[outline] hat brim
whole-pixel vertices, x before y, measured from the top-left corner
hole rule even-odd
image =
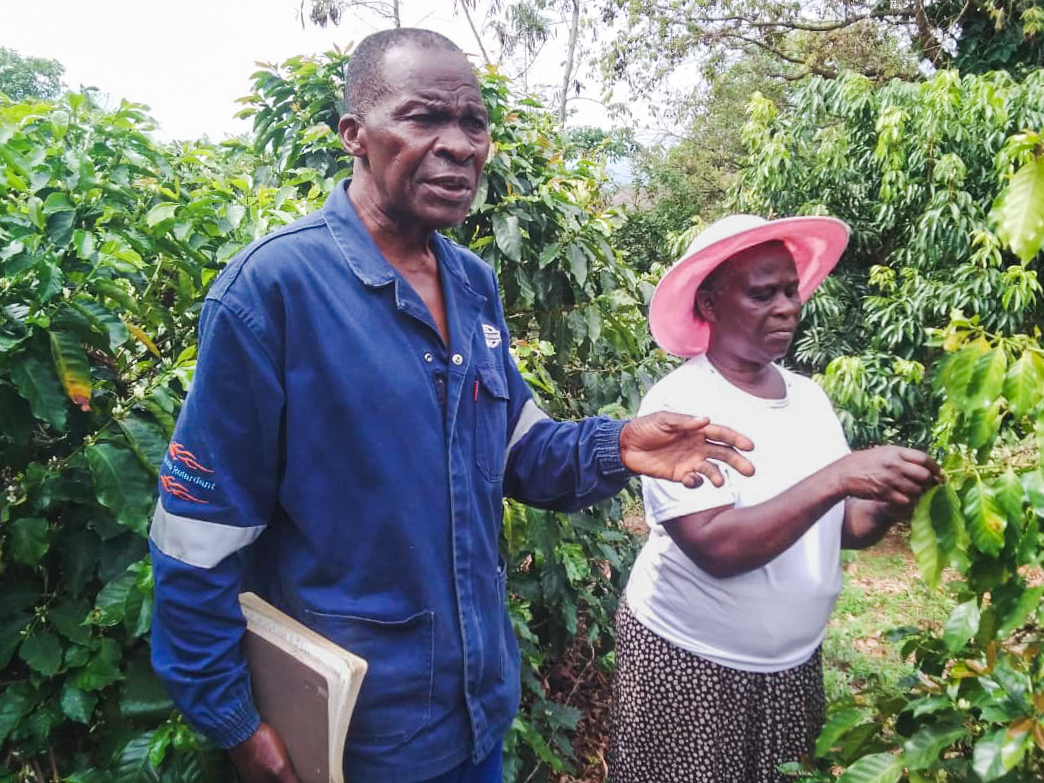
[[[718,241],[682,259],[667,272],[656,287],[650,304],[649,323],[653,338],[661,348],[674,355],[687,358],[707,351],[711,325],[696,314],[694,305],[696,293],[703,280],[723,262],[749,247],[775,240],[781,240],[793,256],[799,280],[799,295],[802,302],[806,302],[834,267],[848,244],[849,232],[847,224],[837,218],[818,216],[805,216],[774,220]]]

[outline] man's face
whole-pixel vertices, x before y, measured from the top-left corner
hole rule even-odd
[[[383,67],[387,93],[354,129],[342,119],[341,132],[346,148],[368,167],[373,190],[366,194],[393,224],[415,228],[440,229],[461,223],[468,214],[489,149],[488,118],[477,81],[467,61],[458,53],[405,45],[389,49],[384,58]]]

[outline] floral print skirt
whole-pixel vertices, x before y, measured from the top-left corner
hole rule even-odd
[[[622,600],[616,618],[616,667],[609,755],[609,783],[778,783],[789,779],[778,771],[778,765],[810,754],[824,719],[826,705],[820,649],[807,662],[788,670],[771,673],[746,672],[718,665],[671,644],[643,626]]]

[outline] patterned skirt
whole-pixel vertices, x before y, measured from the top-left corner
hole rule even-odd
[[[723,667],[671,644],[643,626],[622,600],[616,618],[616,671],[614,683],[609,756],[609,783],[778,783],[789,779],[777,771],[778,765],[810,753],[826,714],[820,649],[805,664],[777,673],[754,673]]]

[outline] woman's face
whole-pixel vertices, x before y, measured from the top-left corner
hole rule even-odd
[[[710,341],[711,350],[718,354],[727,353],[733,358],[757,364],[765,364],[783,358],[794,337],[801,313],[801,302],[798,291],[799,280],[793,258],[780,241],[749,248],[727,261],[709,290],[698,292],[699,309],[712,326]]]

